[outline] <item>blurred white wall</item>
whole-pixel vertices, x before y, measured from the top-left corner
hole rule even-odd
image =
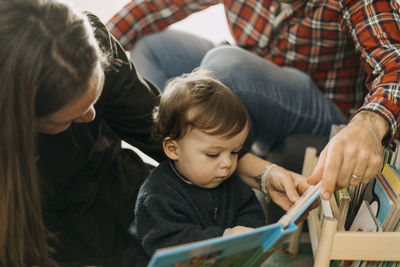
[[[95,14],[104,22],[105,22],[115,13],[128,2],[131,0],[64,0],[68,2],[72,2],[74,6],[81,10],[86,10],[91,12]]]

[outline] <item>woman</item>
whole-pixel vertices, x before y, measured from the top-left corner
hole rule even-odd
[[[132,151],[121,149],[121,138],[156,160],[163,159],[161,145],[150,138],[152,109],[158,102],[159,90],[139,76],[118,43],[109,34],[104,26],[95,16],[79,14],[65,4],[50,0],[0,0],[0,115],[2,124],[0,137],[0,266],[24,266],[31,265],[50,266],[58,264],[65,266],[87,265],[120,266],[123,252],[127,244],[127,229],[133,218],[133,210],[138,189],[149,172],[148,166]],[[304,178],[278,167],[270,168],[269,163],[246,152],[238,162],[238,172],[246,182],[256,188],[260,188],[260,177],[267,177],[266,188],[275,202],[286,210],[308,186]]]

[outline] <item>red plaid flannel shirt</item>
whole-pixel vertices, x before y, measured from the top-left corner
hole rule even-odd
[[[260,1],[254,0],[227,0],[223,1],[211,0],[151,0],[132,0],[108,22],[107,26],[126,49],[131,49],[135,41],[145,34],[159,31],[197,11],[219,3],[224,5],[229,26],[237,45],[279,65],[294,67],[309,74],[323,93],[348,115],[355,109],[377,112],[390,123],[391,139],[397,136],[400,113],[400,35],[400,23],[399,6],[395,0],[318,0],[298,1],[293,4],[293,11],[284,18],[279,25],[273,28],[273,22],[279,13],[279,3],[271,0]]]

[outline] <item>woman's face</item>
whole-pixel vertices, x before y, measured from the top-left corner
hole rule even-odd
[[[89,82],[89,86],[86,92],[78,99],[66,105],[59,110],[47,116],[41,117],[38,120],[37,131],[42,133],[51,134],[56,134],[64,131],[69,128],[72,123],[88,123],[94,119],[96,114],[94,106],[101,94],[104,83],[104,73],[99,63]]]

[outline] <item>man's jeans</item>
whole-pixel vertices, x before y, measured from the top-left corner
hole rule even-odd
[[[278,144],[288,135],[299,133],[324,136],[329,135],[331,125],[346,123],[347,119],[339,109],[322,94],[308,75],[291,67],[280,67],[268,61],[241,48],[227,45],[217,45],[198,36],[174,30],[167,30],[160,33],[148,35],[137,42],[131,53],[131,57],[139,72],[146,78],[153,82],[162,90],[168,79],[189,72],[199,66],[212,70],[220,80],[234,92],[245,103],[251,118],[251,130],[245,145],[260,155],[264,155],[273,147]]]

